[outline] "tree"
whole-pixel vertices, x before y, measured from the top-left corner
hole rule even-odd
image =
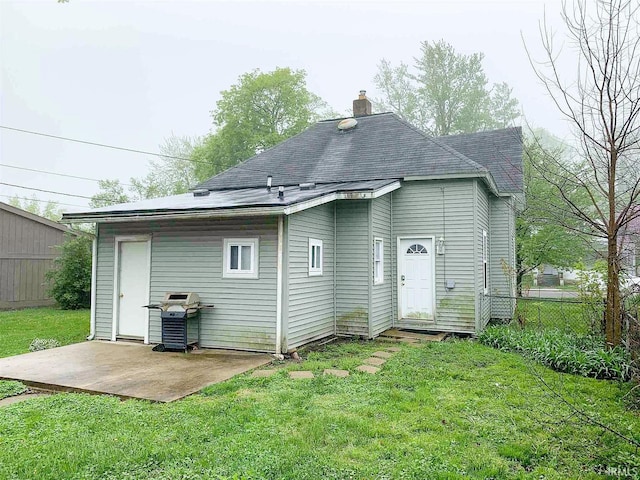
[[[9,204],[13,206],[56,222],[62,218],[61,210],[57,202],[50,201],[44,202],[40,200],[34,195],[30,199],[26,198],[19,199],[16,195],[9,200]]]
[[[582,259],[587,250],[588,243],[586,239],[565,227],[566,222],[556,222],[560,212],[548,206],[559,205],[558,195],[553,186],[544,179],[533,166],[544,163],[546,155],[552,154],[554,158],[561,158],[563,154],[559,141],[552,139],[545,131],[526,140],[524,147],[523,167],[526,204],[519,210],[516,219],[516,274],[518,295],[522,292],[523,276],[543,265],[550,265],[560,268],[572,268]]]
[[[438,136],[507,127],[519,116],[517,101],[511,97],[511,90],[506,83],[495,84],[490,88],[482,66],[483,54],[477,53],[466,55],[457,53],[451,45],[442,41],[430,43],[425,41],[421,43],[421,56],[416,58],[413,72],[404,62],[395,68],[384,58],[380,63],[378,72],[374,78],[375,85],[383,93],[383,98],[375,100],[379,107],[393,111],[409,122],[431,135]]]
[[[620,232],[639,215],[640,171],[636,165],[640,143],[640,27],[638,16],[640,5],[634,0],[587,1],[577,0],[571,5],[563,3],[562,18],[567,28],[571,50],[577,58],[577,78],[565,79],[560,67],[559,53],[554,44],[554,34],[544,23],[541,27],[541,41],[544,51],[544,61],[538,63],[529,55],[533,69],[560,111],[570,121],[578,141],[579,161],[566,165],[549,155],[544,163],[534,163],[534,167],[552,186],[573,220],[567,227],[580,232],[605,239],[607,246],[607,302],[605,314],[605,333],[607,343],[613,347],[622,343],[621,299],[619,282],[620,268]]]
[[[161,154],[159,160],[153,160],[149,162],[150,172],[144,177],[139,179],[131,178],[131,191],[134,197],[141,198],[153,198],[184,193],[188,192],[199,180],[196,176],[196,164],[192,159],[194,150],[202,144],[202,140],[198,137],[179,137],[172,135],[159,146]]]
[[[124,187],[119,180],[100,180],[98,184],[100,189],[99,193],[93,195],[89,202],[90,208],[99,208],[116,204],[127,203],[133,199],[125,193]]]
[[[51,283],[50,294],[63,309],[72,309],[89,308],[91,301],[91,276],[92,254],[92,240],[90,236],[82,235],[75,237],[69,235],[61,248],[61,255],[54,260],[52,269],[46,273],[46,279]]]
[[[264,73],[257,69],[240,76],[237,84],[222,92],[212,116],[216,130],[194,149],[192,158],[196,161],[196,177],[202,180],[222,171],[301,132],[318,119],[322,113],[328,111],[327,104],[306,88],[306,71],[286,68],[276,68],[273,72]]]

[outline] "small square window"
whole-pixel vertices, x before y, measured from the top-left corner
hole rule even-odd
[[[318,276],[323,274],[323,245],[322,240],[320,240],[309,238],[309,276]]]
[[[247,238],[245,239],[225,239],[223,247],[223,277],[254,278],[258,278],[258,238]]]
[[[383,239],[379,238],[375,238],[374,243],[374,284],[382,284],[384,281],[384,246]]]

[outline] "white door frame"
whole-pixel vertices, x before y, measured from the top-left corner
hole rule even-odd
[[[402,266],[403,262],[400,255],[402,254],[400,246],[402,240],[410,240],[427,239],[431,241],[431,255],[432,263],[431,267],[432,281],[432,299],[433,321],[436,322],[436,270],[435,265],[436,261],[435,248],[435,235],[412,235],[410,236],[398,236],[397,239],[396,251],[397,267],[397,293],[396,298],[398,303],[397,308],[398,314],[397,318],[399,323],[403,321],[402,312],[401,287]]]
[[[119,319],[119,301],[120,279],[120,243],[125,242],[147,242],[147,264],[149,270],[147,280],[147,299],[150,299],[151,271],[151,235],[128,235],[126,236],[115,236],[114,262],[113,283],[112,325],[112,330],[111,341],[116,341]],[[150,311],[148,311],[145,321],[144,343],[149,344],[149,323]]]

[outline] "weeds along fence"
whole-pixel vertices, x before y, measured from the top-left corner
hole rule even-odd
[[[605,304],[603,300],[586,301],[576,298],[549,298],[498,296],[492,295],[487,298],[491,303],[491,312],[513,312],[513,314],[504,318],[493,318],[494,323],[513,322],[518,324],[522,327],[536,329],[552,329],[584,335],[589,334],[603,334]]]
[[[545,330],[554,329],[568,333],[573,333],[581,335],[604,335],[604,322],[606,303],[603,299],[595,299],[585,300],[578,298],[551,298],[496,296],[486,297],[491,303],[491,312],[498,312],[509,311],[514,313],[510,318],[494,318],[493,323],[502,323],[513,322],[524,328]],[[640,292],[623,299],[623,343],[626,350],[631,353],[634,359],[640,359]]]

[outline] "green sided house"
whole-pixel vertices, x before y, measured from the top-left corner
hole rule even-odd
[[[161,314],[142,306],[161,301],[167,291],[196,292],[203,303],[214,304],[216,308],[201,310],[201,347],[249,350],[281,353],[330,335],[345,335],[372,338],[392,327],[444,332],[478,333],[491,318],[510,318],[514,304],[491,301],[491,295],[514,296],[515,236],[515,208],[522,191],[522,141],[520,128],[436,138],[430,138],[392,113],[371,115],[371,105],[364,95],[354,102],[354,119],[321,121],[302,133],[198,185],[194,192],[63,215],[68,222],[95,222],[97,226],[93,274],[92,335],[100,339],[136,338],[152,344],[161,342]]]

